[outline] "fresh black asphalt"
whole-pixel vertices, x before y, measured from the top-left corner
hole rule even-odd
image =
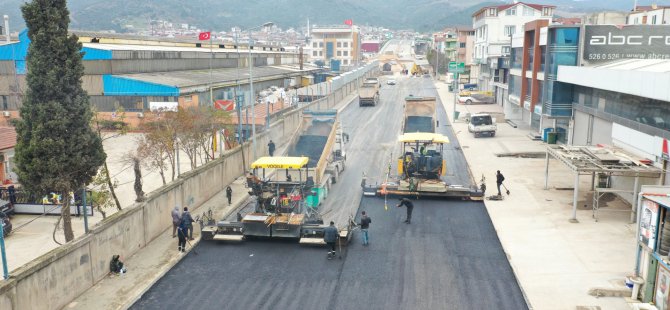
[[[134,305],[132,309],[511,309],[528,309],[483,203],[454,200],[415,200],[412,224],[404,224],[405,208],[395,208],[398,200],[389,198],[386,209],[384,199],[364,197],[360,202],[359,211],[367,211],[373,219],[370,230],[370,246],[362,247],[360,240],[360,231],[356,231],[350,245],[344,248],[342,259],[326,260],[326,248],[305,246],[289,241],[254,240],[239,244],[226,244],[203,242],[193,251],[171,270]],[[382,103],[377,107],[359,107],[354,102],[342,114],[343,123],[347,126],[352,140],[344,179],[333,187],[330,199],[341,193],[335,201],[342,201],[360,185],[361,169],[374,176],[382,176],[395,147],[402,110],[402,100],[409,92],[423,96],[436,95],[432,80],[422,78],[400,79],[396,88],[382,90]],[[448,135],[452,143],[445,152],[449,174],[445,179],[452,184],[472,185],[471,180],[463,154],[447,121],[444,109],[438,104],[439,132]]]

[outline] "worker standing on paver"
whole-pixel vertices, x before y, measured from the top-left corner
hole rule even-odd
[[[181,221],[181,216],[179,212],[179,206],[175,206],[171,213],[172,218],[173,228],[172,232],[173,238],[175,238],[177,229]]]
[[[498,196],[502,196],[500,188],[503,183],[503,182],[505,179],[503,175],[500,171],[501,170],[497,170],[496,177],[496,181],[498,193]]]
[[[187,237],[188,236],[189,240],[194,240],[192,236],[193,232],[193,224],[192,224],[194,221],[187,207],[184,207],[183,212],[181,218],[181,223],[186,229],[188,233]]]
[[[269,155],[272,156],[273,156],[273,155],[275,151],[275,144],[271,139],[269,143],[268,142],[268,147]]]
[[[330,249],[327,256],[328,259],[332,259],[336,254],[336,244],[339,233],[337,229],[334,225],[334,221],[331,221],[329,226],[324,229],[324,240]]]
[[[396,206],[398,207],[405,206],[406,208],[406,220],[403,222],[409,224],[411,223],[412,212],[413,210],[413,204],[409,199],[405,198],[401,198],[400,201],[400,203]]]
[[[229,205],[231,205],[232,195],[232,188],[229,186],[227,186],[226,189],[226,195],[228,202]]]
[[[366,211],[362,211],[361,216],[360,224],[361,228],[363,243],[364,247],[369,245],[369,233],[368,235],[369,226],[371,222],[371,218],[367,215]]]

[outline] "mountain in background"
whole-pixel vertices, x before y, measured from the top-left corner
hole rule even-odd
[[[210,29],[218,31],[229,31],[232,26],[254,27],[270,20],[283,29],[305,27],[308,17],[312,24],[322,25],[335,24],[342,24],[345,19],[351,19],[357,24],[381,26],[393,29],[413,29],[417,31],[429,31],[455,25],[472,25],[471,15],[482,6],[509,3],[510,1],[462,0],[257,0],[206,0],[194,1],[172,0],[71,0],[67,2],[71,13],[71,28],[83,30],[114,30],[118,32],[124,32],[127,25],[131,25],[136,29],[148,29],[150,20],[165,20],[174,23],[186,23],[204,29]],[[557,15],[567,16],[606,10],[628,11],[632,9],[634,0],[547,0],[527,2],[557,5]],[[26,0],[4,0],[0,14],[9,14],[11,23],[10,28],[14,31],[25,27],[20,12],[20,7]],[[670,0],[638,0],[638,5],[649,5],[653,2],[662,5],[670,5]]]

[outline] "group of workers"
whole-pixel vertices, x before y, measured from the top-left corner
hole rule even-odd
[[[171,213],[173,226],[172,235],[173,233],[173,238],[178,237],[178,251],[185,252],[187,239],[193,240],[193,222],[195,222],[190,213],[187,207],[183,207],[183,211],[180,215],[179,211],[179,207],[175,206]]]

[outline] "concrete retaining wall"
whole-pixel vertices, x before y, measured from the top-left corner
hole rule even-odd
[[[244,172],[252,160],[251,143],[245,143],[242,148],[238,147],[226,152],[222,157],[181,175],[178,179],[149,194],[145,202],[137,203],[112,215],[92,228],[89,233],[36,259],[14,271],[9,280],[0,282],[0,309],[61,309],[108,274],[110,259],[115,253],[128,258],[171,227],[171,211],[175,205],[188,206],[194,210],[222,190]],[[266,155],[267,150],[266,146],[270,139],[278,143],[287,143],[300,125],[302,109],[330,109],[356,90],[364,78],[377,73],[377,66],[371,66],[371,70],[359,78],[349,81],[329,95],[302,107],[284,114],[273,123],[269,131],[258,134],[256,141],[256,153],[258,157]]]

